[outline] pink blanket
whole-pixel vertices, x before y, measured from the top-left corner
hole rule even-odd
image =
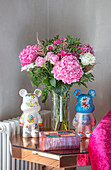
[[[104,117],[95,129],[92,134],[89,141],[89,145],[88,149],[89,151],[89,155],[91,163],[92,170],[111,170],[111,109],[108,114]]]

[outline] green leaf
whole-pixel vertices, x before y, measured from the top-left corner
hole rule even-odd
[[[44,46],[45,45],[45,41],[42,40],[42,45]]]
[[[34,84],[31,80],[31,84],[33,88]]]
[[[44,79],[46,80],[43,80],[43,83],[47,85],[51,85],[50,84],[48,79]]]
[[[84,50],[77,50],[78,53],[82,52]]]
[[[47,86],[43,88],[42,93],[42,98],[43,98],[42,102],[45,103],[46,103],[47,99],[48,99],[48,95],[49,91]]]
[[[56,82],[55,78],[53,78],[50,80],[50,84],[54,87],[56,87]]]
[[[59,95],[61,96],[69,91],[71,87],[71,85],[65,84],[63,82],[59,82],[59,80],[56,85],[56,88],[53,88],[54,92]]]
[[[35,76],[31,77],[32,79],[32,83],[36,85],[38,87],[42,82],[43,81]]]
[[[68,36],[66,37],[70,39],[71,38],[70,35],[66,35]]]
[[[49,73],[43,68],[41,67],[36,69],[34,68],[30,71],[30,75],[29,76],[31,77],[32,81],[32,83],[36,85],[37,87],[41,84],[43,83],[44,79],[48,79],[49,75]]]
[[[56,37],[54,37],[54,41],[55,40],[59,39],[59,35],[56,35]]]
[[[87,88],[87,87],[86,83],[82,82],[81,84]]]

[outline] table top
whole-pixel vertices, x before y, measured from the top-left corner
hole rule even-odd
[[[39,148],[39,138],[23,138],[22,135],[18,135],[11,138],[12,148],[12,157],[16,159],[19,159],[36,163],[51,167],[60,168],[65,169],[63,168],[68,168],[80,166],[89,166],[90,164],[90,160],[88,154],[88,147],[89,139],[81,139],[80,145],[80,149],[62,150],[48,151],[44,151]],[[47,154],[48,156],[48,157],[46,156]],[[44,156],[45,153],[45,158]],[[36,156],[35,154],[36,152]],[[50,158],[49,156],[50,154]]]
[[[80,143],[80,147],[79,149],[63,150],[58,150],[48,151],[44,151],[39,148],[39,138],[23,138],[22,135],[17,135],[11,138],[12,147],[20,148],[21,149],[25,149],[33,151],[37,151],[42,152],[53,154],[61,156],[66,155],[75,155],[84,154],[88,154],[88,147],[89,139],[86,138],[82,139],[81,139]]]

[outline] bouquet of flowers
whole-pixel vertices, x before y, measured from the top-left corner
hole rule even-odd
[[[38,33],[37,36],[37,44],[32,46],[28,46],[20,53],[19,58],[21,62],[21,67],[22,65],[21,71],[25,70],[29,72],[29,76],[31,77],[32,81],[32,85],[36,85],[37,87],[43,83],[44,87],[42,91],[43,102],[46,102],[48,98],[48,94],[49,92],[53,92],[58,95],[62,96],[67,93],[74,84],[83,85],[87,87],[86,83],[89,81],[93,81],[94,79],[92,72],[95,65],[95,57],[93,49],[90,45],[81,43],[79,38],[74,38],[76,37],[68,35],[65,37],[59,37],[59,35],[58,35],[52,39],[47,40],[43,41],[39,41],[38,37]]]

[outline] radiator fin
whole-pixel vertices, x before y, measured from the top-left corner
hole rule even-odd
[[[39,165],[38,167],[38,164],[34,163],[21,160],[15,159],[11,157],[10,148],[11,148],[10,139],[9,141],[10,137],[16,136],[14,135],[20,134],[21,130],[19,124],[19,119],[17,116],[17,118],[6,120],[5,120],[2,122],[0,122],[0,170],[37,170],[41,169]]]

